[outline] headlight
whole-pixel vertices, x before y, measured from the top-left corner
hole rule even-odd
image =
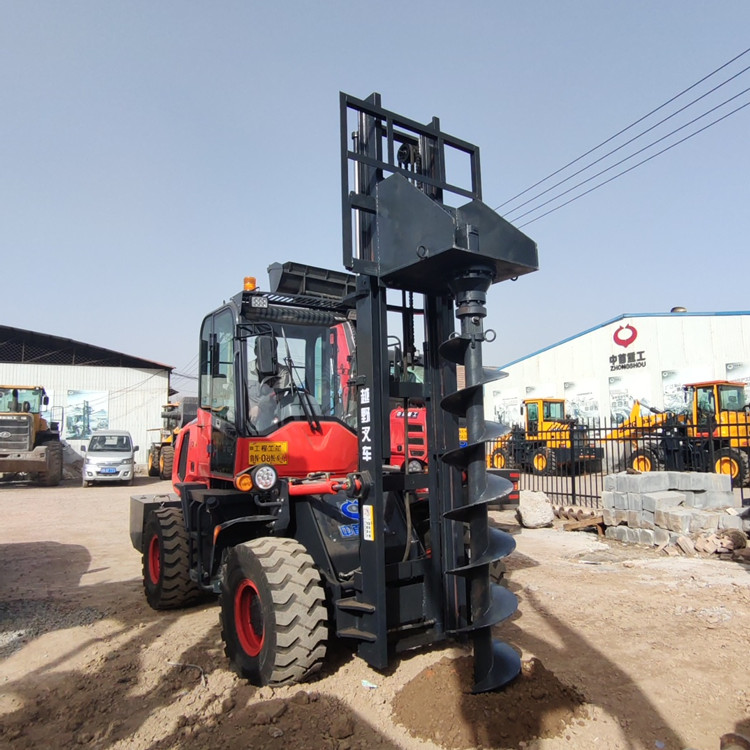
[[[251,472],[253,483],[259,490],[266,491],[270,490],[276,485],[278,478],[277,471],[270,465],[266,464],[262,464],[255,467]]]
[[[423,465],[419,460],[415,459],[411,459],[408,463],[408,473],[419,473],[423,472]]]

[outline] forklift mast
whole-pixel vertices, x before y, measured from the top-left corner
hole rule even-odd
[[[385,564],[386,498],[393,492],[404,495],[407,520],[411,494],[428,487],[431,547],[423,594],[433,623],[431,632],[421,634],[424,643],[444,635],[472,637],[474,649],[474,693],[497,689],[516,677],[521,660],[511,647],[492,639],[491,628],[518,609],[513,593],[490,582],[489,567],[516,547],[511,535],[489,526],[488,505],[502,500],[513,490],[510,481],[486,471],[486,444],[503,435],[506,429],[484,418],[484,386],[506,374],[483,366],[482,344],[495,338],[484,326],[487,293],[491,285],[538,269],[537,245],[482,202],[479,148],[442,132],[437,117],[424,125],[383,109],[379,93],[363,100],[340,94],[342,174],[343,263],[356,276],[357,362],[356,391],[360,476],[361,600],[358,604],[359,654],[378,669],[387,666],[388,618],[378,615],[411,595],[409,562]],[[425,407],[428,453],[426,472],[410,475],[407,460],[401,472],[386,470],[391,455],[389,417],[394,399],[407,411],[413,405]],[[416,352],[416,321],[421,321],[424,346],[424,383],[412,382],[393,375],[399,370],[389,362],[389,341],[399,340],[407,368]],[[470,184],[456,185],[446,175],[458,161]],[[457,389],[456,365],[465,367],[465,387]],[[459,446],[459,419],[465,420],[467,443]],[[395,335],[387,327],[392,320],[400,320],[401,329]],[[405,636],[398,649],[417,645]],[[394,580],[405,582],[394,596]]]

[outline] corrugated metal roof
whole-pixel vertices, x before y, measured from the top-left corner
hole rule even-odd
[[[123,367],[174,370],[171,366],[104,348],[69,339],[47,334],[0,325],[0,362],[32,364],[65,365],[100,367]]]

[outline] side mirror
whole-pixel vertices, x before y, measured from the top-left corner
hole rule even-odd
[[[138,445],[134,446],[133,451],[133,452],[137,452],[139,450],[139,446]]]
[[[46,407],[49,403],[49,396],[45,395],[43,398],[43,403]]]
[[[87,449],[86,446],[87,445],[82,445],[81,448],[81,452],[85,453]]]

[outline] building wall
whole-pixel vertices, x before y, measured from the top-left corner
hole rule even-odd
[[[524,398],[541,397],[566,398],[569,415],[590,419],[603,418],[619,421],[628,415],[635,399],[660,409],[678,409],[684,404],[682,386],[691,382],[716,379],[737,380],[750,383],[750,312],[731,313],[679,313],[659,315],[625,315],[502,368],[509,377],[488,386],[485,398],[487,417],[512,424],[521,422],[520,405]]]
[[[50,399],[48,416],[60,422],[61,437],[77,452],[88,442],[87,435],[97,427],[128,430],[139,447],[136,457],[137,464],[146,464],[149,445],[157,434],[148,430],[160,427],[162,406],[168,402],[169,370],[131,368],[67,366],[0,363],[0,384],[39,385],[44,387]]]

